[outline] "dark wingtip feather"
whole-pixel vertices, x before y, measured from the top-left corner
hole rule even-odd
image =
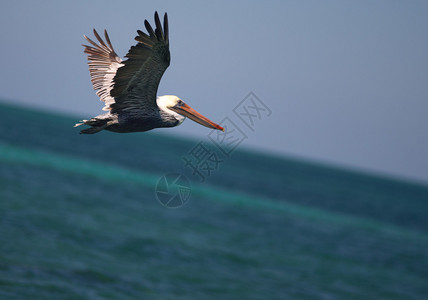
[[[168,21],[168,17],[166,12],[165,11],[164,18],[164,32],[165,40],[168,41],[169,41],[169,34]]]
[[[162,30],[162,26],[157,11],[155,11],[154,19],[155,19],[156,28],[155,32],[157,36],[158,40],[162,40],[164,39],[164,35]]]
[[[146,28],[146,29],[150,35],[150,38],[156,38],[155,32],[154,31],[150,24],[146,19],[144,22],[144,24]]]

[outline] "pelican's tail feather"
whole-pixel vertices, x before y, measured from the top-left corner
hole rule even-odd
[[[80,131],[80,134],[93,134],[103,130],[106,127],[90,127],[85,129],[84,129]]]
[[[87,128],[80,131],[80,134],[93,134],[103,130],[114,123],[115,122],[108,117],[110,116],[103,115],[99,115],[101,116],[94,117],[88,120],[83,120],[79,123],[75,124],[74,127],[77,127],[83,125],[87,125],[92,127],[88,128]]]

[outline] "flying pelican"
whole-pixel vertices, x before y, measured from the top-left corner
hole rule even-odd
[[[156,27],[155,31],[146,19],[144,23],[148,34],[138,30],[135,39],[138,43],[130,48],[125,61],[121,60],[114,50],[106,30],[104,32],[106,44],[94,28],[94,34],[99,43],[97,44],[87,36],[83,36],[92,46],[84,45],[84,51],[88,56],[88,64],[93,87],[96,93],[105,104],[103,110],[108,112],[76,124],[75,126],[88,125],[92,127],[81,130],[80,133],[91,134],[104,130],[122,133],[131,132],[141,132],[163,127],[174,127],[180,125],[186,117],[206,127],[225,131],[222,127],[200,114],[176,96],[168,95],[156,97],[158,87],[161,77],[170,64],[168,21],[166,12],[164,18],[163,29],[157,11],[154,16]]]

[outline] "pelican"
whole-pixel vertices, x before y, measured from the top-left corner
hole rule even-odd
[[[144,132],[155,128],[172,127],[180,125],[186,117],[206,127],[224,131],[224,128],[213,122],[196,111],[175,95],[156,96],[161,77],[170,64],[168,21],[167,13],[165,13],[162,27],[157,11],[154,16],[156,26],[155,31],[146,19],[144,23],[148,34],[138,30],[135,39],[138,43],[130,48],[124,61],[118,56],[114,50],[106,30],[104,30],[105,42],[94,28],[93,33],[100,44],[96,43],[85,35],[84,37],[92,46],[84,45],[84,51],[88,56],[88,62],[91,80],[95,92],[105,104],[103,110],[108,112],[87,120],[83,120],[74,126],[87,125],[92,127],[81,130],[81,134],[93,134],[103,130],[121,133],[132,132]]]

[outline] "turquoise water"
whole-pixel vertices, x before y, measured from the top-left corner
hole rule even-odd
[[[294,160],[238,150],[202,184],[183,163],[182,158],[198,141],[177,139],[163,133],[167,130],[141,134],[123,134],[103,133],[90,136],[80,135],[72,127],[75,119],[0,104],[3,115],[0,127],[0,299],[11,299],[425,299],[428,294],[428,242],[427,231],[428,187]],[[179,209],[166,209],[155,199],[155,186],[160,176],[170,172],[182,172],[191,180],[192,193],[189,202]]]

